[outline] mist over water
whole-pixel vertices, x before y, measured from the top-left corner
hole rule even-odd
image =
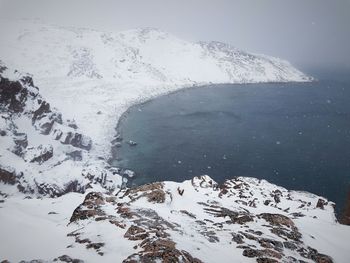
[[[121,148],[113,149],[116,153],[113,165],[134,170],[138,175],[129,183],[134,185],[163,180],[183,181],[206,173],[219,182],[235,176],[248,176],[263,179],[290,189],[303,190],[324,196],[337,203],[337,212],[343,208],[347,191],[350,190],[350,82],[342,79],[325,80],[328,76],[322,74],[317,76],[321,81],[310,83],[221,85],[190,89],[158,98],[142,105],[133,107],[120,124],[119,129],[124,139]],[[138,146],[129,146],[126,142],[130,140],[136,141]]]

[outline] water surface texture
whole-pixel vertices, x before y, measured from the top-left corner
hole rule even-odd
[[[338,204],[338,211],[344,204],[346,193],[349,189],[350,179],[350,87],[347,83],[334,81],[321,81],[312,83],[222,85],[216,85],[186,90],[162,97],[132,108],[121,121],[118,128],[123,138],[122,147],[116,149],[113,165],[134,170],[138,175],[130,182],[137,185],[150,182],[164,180],[182,181],[198,175],[207,174],[218,182],[237,176],[246,176],[264,179],[290,189],[304,190],[325,196]],[[130,146],[126,143],[130,140],[137,142],[137,146]]]

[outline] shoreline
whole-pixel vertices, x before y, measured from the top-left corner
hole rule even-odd
[[[168,96],[176,93],[185,92],[188,90],[208,88],[222,88],[228,86],[232,86],[233,89],[235,85],[239,86],[244,85],[248,88],[253,85],[260,84],[272,84],[276,86],[276,88],[283,88],[283,85],[288,84],[306,84],[314,82],[320,82],[317,80],[312,81],[280,82],[244,83],[227,83],[213,84],[195,85],[187,87],[182,87],[178,89],[156,96],[150,98],[144,101],[131,105],[127,110],[123,112],[119,118],[116,126],[114,130],[115,132],[115,136],[121,136],[123,142],[125,142],[124,139],[125,134],[121,131],[121,127],[128,116],[129,116],[130,112],[154,100],[164,96]],[[117,164],[113,164],[113,160],[117,160],[119,148],[112,145],[111,148],[111,157],[107,160],[108,164],[114,167],[133,170],[133,167],[122,167]],[[323,197],[334,204],[334,214],[336,219],[340,222],[344,214],[342,205],[339,205],[324,195],[314,194]],[[298,192],[304,192],[313,194],[315,193],[310,191],[304,190],[298,190],[298,188],[292,189],[287,190]],[[200,174],[194,174],[194,176],[200,176]],[[129,179],[128,181],[133,181],[133,179]],[[129,188],[134,186],[128,185]],[[226,178],[224,179],[228,180],[231,178]],[[277,185],[285,186],[277,183]],[[263,178],[260,179],[269,180]],[[176,182],[181,182],[179,181],[173,181]],[[112,149],[114,149],[114,154]]]

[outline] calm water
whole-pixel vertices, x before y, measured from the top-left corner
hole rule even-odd
[[[183,181],[197,175],[207,174],[219,182],[235,176],[247,176],[265,179],[289,189],[304,190],[325,196],[337,203],[338,212],[344,204],[346,194],[350,187],[350,82],[330,81],[321,81],[312,83],[225,85],[215,85],[202,88],[196,88],[161,97],[147,103],[131,108],[128,114],[122,120],[118,128],[124,139],[120,148],[116,149],[113,165],[134,170],[138,174],[130,183],[139,184],[161,180]],[[131,140],[136,141],[138,146],[130,146],[125,142]]]

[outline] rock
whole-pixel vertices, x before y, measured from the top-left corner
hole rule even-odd
[[[26,147],[28,146],[27,135],[24,133],[19,133],[15,132],[13,138],[13,142],[14,140],[15,145],[12,151],[12,152],[21,157],[22,156],[24,152]]]
[[[243,254],[242,252],[243,256],[251,258],[254,257],[262,256],[262,254],[259,250],[255,249],[247,248],[249,249],[244,249]]]
[[[66,153],[67,156],[74,161],[82,161],[82,151],[80,150],[76,150],[71,152]]]
[[[164,203],[165,201],[165,192],[163,190],[159,189],[152,191],[151,192],[146,194],[147,198],[147,199],[149,202],[158,203]]]
[[[23,112],[27,98],[28,94],[28,89],[24,88],[20,81],[10,81],[9,79],[1,77],[0,80],[0,102],[1,104],[6,106],[9,110],[16,113]]]
[[[76,208],[73,213],[70,219],[70,223],[75,222],[79,220],[84,220],[92,217],[99,216],[104,216],[105,214],[100,208],[100,206],[104,204],[105,200],[102,194],[100,193],[95,192],[91,192],[86,195],[86,196],[83,203]]]
[[[146,197],[148,202],[157,203],[164,203],[166,198],[165,191],[164,193],[163,187],[163,183],[161,183],[155,182],[157,183],[153,183],[144,185],[129,189],[125,192],[124,196],[128,196],[132,201],[136,200],[142,197]]]
[[[263,213],[259,215],[261,217],[270,223],[271,225],[276,226],[282,226],[291,227],[295,227],[295,225],[293,221],[289,218],[286,216],[279,214]]]
[[[321,199],[318,199],[318,201],[316,205],[316,208],[319,208],[323,210],[325,205],[328,203],[323,199],[319,198]]]
[[[69,128],[70,127],[74,129],[74,130],[78,129],[78,127],[75,121],[76,120],[71,120],[67,119],[66,121]]]
[[[149,236],[149,234],[142,228],[135,225],[131,225],[133,226],[130,226],[126,233],[125,232],[124,237],[130,240],[143,240]]]
[[[59,261],[63,262],[72,263],[84,263],[84,261],[79,259],[74,259],[66,255],[61,255],[63,256],[58,257],[53,260],[55,262]]]
[[[244,243],[243,239],[244,239],[243,235],[235,233],[231,233],[232,237],[232,241],[236,242],[238,244],[242,244]]]
[[[31,147],[26,149],[26,153],[25,151],[23,158],[25,158],[23,159],[29,162],[36,162],[40,164],[41,164],[46,161],[53,157],[53,147],[50,145],[40,145],[36,147]]]
[[[51,134],[50,133],[55,123],[60,124],[62,124],[62,114],[55,111],[51,111],[50,104],[45,101],[40,101],[39,108],[33,112],[32,121],[33,124],[36,129],[41,133],[45,135]]]
[[[154,241],[150,240],[145,240],[141,245],[143,250],[130,256],[122,262],[125,263],[132,263],[139,262],[143,263],[156,262],[160,262],[169,263],[175,262],[198,263],[202,263],[202,261],[197,258],[192,257],[187,251],[181,250],[181,251],[176,248],[174,242],[170,240],[164,239],[158,239]]]
[[[81,148],[86,150],[90,150],[92,145],[92,142],[90,138],[82,134],[74,132],[68,132],[62,134],[60,141],[63,144],[69,144],[75,147]]]
[[[88,243],[86,246],[87,249],[93,248],[92,249],[98,250],[105,245],[104,243],[100,242],[96,243]]]
[[[0,169],[0,182],[4,182],[2,183],[13,185],[17,183],[17,177],[15,173],[16,172],[10,172],[1,168]]]
[[[277,259],[265,258],[257,258],[257,262],[260,263],[277,263],[280,261],[275,260]]]
[[[192,213],[191,213],[186,210],[180,210],[180,212],[194,219],[196,219],[196,216]]]
[[[345,202],[345,207],[342,214],[341,213],[340,223],[347,225],[350,225],[350,189],[347,196],[346,204]]]
[[[178,187],[177,190],[179,195],[182,196],[184,193],[184,189],[180,189],[180,187]]]

